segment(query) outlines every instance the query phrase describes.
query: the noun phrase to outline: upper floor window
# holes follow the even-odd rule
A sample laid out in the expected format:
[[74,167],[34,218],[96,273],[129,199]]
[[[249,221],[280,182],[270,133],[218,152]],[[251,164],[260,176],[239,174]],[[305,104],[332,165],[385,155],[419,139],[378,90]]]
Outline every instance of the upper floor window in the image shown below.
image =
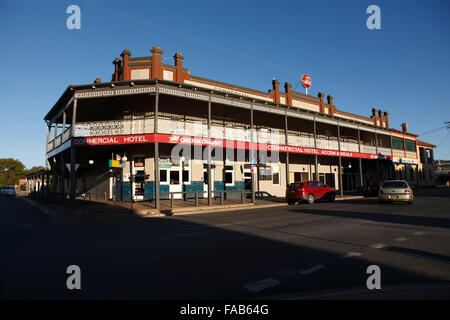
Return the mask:
[[415,152],[416,152],[416,142],[411,140],[405,140],[405,145],[406,151]]
[[403,144],[403,139],[395,137],[392,137],[392,148],[395,149],[403,150],[404,149]]

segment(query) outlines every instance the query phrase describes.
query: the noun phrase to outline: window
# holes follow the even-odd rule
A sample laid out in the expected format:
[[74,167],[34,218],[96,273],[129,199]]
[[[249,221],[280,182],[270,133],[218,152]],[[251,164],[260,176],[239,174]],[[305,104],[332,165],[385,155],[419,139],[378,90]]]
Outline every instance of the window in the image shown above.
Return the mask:
[[405,145],[406,151],[415,152],[416,152],[416,145],[415,141],[409,140],[405,140]]
[[303,183],[301,182],[299,183],[291,183],[289,186],[289,188],[299,188],[303,186]]
[[232,165],[226,165],[224,169],[224,177],[225,185],[232,185],[234,182],[234,169]]
[[188,182],[190,181],[189,176],[189,170],[183,170],[182,173],[182,181],[184,182]]
[[404,149],[403,146],[403,139],[395,137],[392,137],[392,148],[395,149],[403,150]]
[[176,185],[180,184],[180,172],[178,171],[170,171],[170,184],[172,185]]
[[259,171],[259,175],[258,179],[261,180],[272,180],[272,174],[271,167],[260,167],[258,171]]
[[229,171],[225,172],[225,183],[228,184],[232,184],[233,182],[233,173],[231,172],[227,172]]
[[160,182],[167,182],[167,170],[160,170]]
[[144,167],[145,159],[144,157],[135,157],[134,162],[134,167]]
[[280,181],[279,172],[275,172],[277,173],[273,173],[273,184],[275,185],[279,185],[280,183]]
[[408,188],[408,185],[404,182],[396,181],[393,181],[389,182],[385,182],[382,186],[382,188]]

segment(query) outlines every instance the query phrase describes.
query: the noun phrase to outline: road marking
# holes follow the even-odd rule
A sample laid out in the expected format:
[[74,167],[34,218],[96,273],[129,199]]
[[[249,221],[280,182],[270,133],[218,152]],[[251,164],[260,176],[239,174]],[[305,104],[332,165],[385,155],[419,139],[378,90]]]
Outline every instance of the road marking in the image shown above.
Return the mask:
[[28,227],[33,225],[31,224],[21,224],[16,226],[20,227]]
[[300,274],[307,275],[315,272],[319,270],[324,268],[326,266],[322,265],[317,265],[309,269],[304,270],[300,270],[298,271]]
[[351,252],[347,253],[347,254],[343,256],[343,258],[347,258],[361,256],[362,254],[363,253],[355,252]]
[[420,236],[429,234],[430,233],[419,231],[417,232],[415,232],[411,235],[416,235]]
[[369,246],[372,248],[378,249],[382,249],[386,247],[386,245],[379,243]]
[[281,284],[282,283],[278,280],[272,278],[269,278],[262,280],[249,284],[245,285],[245,288],[250,291],[255,293],[274,286]]
[[402,237],[400,238],[394,239],[394,241],[399,242],[403,242],[409,239],[407,238]]

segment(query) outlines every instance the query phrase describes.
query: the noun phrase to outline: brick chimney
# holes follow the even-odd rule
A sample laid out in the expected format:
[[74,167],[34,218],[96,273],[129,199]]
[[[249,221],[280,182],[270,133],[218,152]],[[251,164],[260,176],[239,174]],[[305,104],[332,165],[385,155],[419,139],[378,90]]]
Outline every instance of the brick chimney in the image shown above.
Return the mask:
[[291,91],[292,85],[290,83],[286,82],[284,85],[286,96],[287,94],[287,99],[286,104],[290,106],[292,106],[292,95]]
[[112,81],[119,81],[119,72],[121,65],[121,58],[118,58],[118,57],[112,62],[114,65],[114,73]]
[[372,114],[371,118],[373,119],[373,122],[376,127],[377,123],[377,110],[376,108],[372,108]]
[[323,113],[324,111],[324,94],[323,92],[319,92],[318,95],[318,96],[320,100],[319,112]]
[[121,53],[122,61],[123,59],[122,67],[122,71],[121,80],[130,80],[131,78],[131,77],[128,65],[129,58],[131,55],[131,54],[130,50],[126,49]]
[[273,78],[272,84],[273,86],[274,98],[274,102],[276,103],[280,103],[279,85],[279,81],[277,79]]
[[389,128],[389,120],[388,116],[389,116],[388,112],[384,112],[385,124],[386,128]]
[[327,97],[327,101],[329,105],[329,114],[332,115],[334,114],[335,110],[335,106],[333,104],[333,97],[332,95],[328,95]]
[[162,71],[161,64],[163,51],[161,48],[157,47],[152,47],[151,51],[152,55],[151,77],[151,79],[156,79],[154,78],[162,79]]
[[183,53],[177,53],[174,55],[174,59],[176,68],[176,74],[175,81],[180,83],[184,82],[183,62],[184,56],[181,54]]
[[407,125],[407,123],[403,123],[401,124],[402,130],[403,132],[407,132],[408,123]]

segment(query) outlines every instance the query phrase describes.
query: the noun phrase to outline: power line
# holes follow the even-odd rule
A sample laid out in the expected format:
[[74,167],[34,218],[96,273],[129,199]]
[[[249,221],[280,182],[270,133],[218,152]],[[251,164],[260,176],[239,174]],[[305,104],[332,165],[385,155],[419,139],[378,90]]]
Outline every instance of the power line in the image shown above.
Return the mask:
[[447,128],[448,130],[449,126],[450,125],[446,125],[435,129],[430,130],[426,132],[419,134],[419,136],[421,136],[431,133],[441,130],[445,128]]
[[446,136],[445,135],[444,139],[441,139],[443,140],[436,145],[437,146],[438,146],[448,138],[450,134],[450,132],[448,132]]

